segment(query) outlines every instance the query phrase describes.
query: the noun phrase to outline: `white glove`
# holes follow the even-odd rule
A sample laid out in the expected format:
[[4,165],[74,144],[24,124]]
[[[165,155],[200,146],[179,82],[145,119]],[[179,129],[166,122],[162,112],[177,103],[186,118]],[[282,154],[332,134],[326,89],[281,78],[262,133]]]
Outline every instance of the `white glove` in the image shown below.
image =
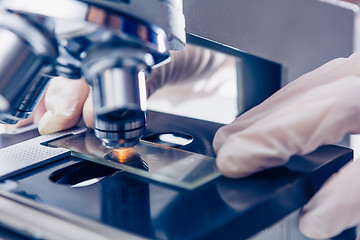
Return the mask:
[[41,134],[47,134],[63,130],[72,127],[77,124],[80,119],[83,106],[89,92],[89,88],[83,79],[81,80],[72,80],[60,77],[52,79],[46,92],[44,101],[45,101],[46,112],[40,120],[38,124],[38,129]]
[[[220,171],[226,176],[234,178],[247,176],[258,171],[286,163],[292,155],[307,154],[323,144],[332,144],[338,142],[348,133],[360,133],[360,53],[355,53],[347,59],[342,58],[334,60],[292,82],[280,90],[264,102],[239,117],[232,123],[220,129],[215,136],[213,145],[217,155],[217,165]],[[350,164],[326,182],[324,186],[306,206],[300,219],[300,230],[309,237],[322,238],[333,236],[339,233],[345,228],[352,226],[360,222],[360,186],[360,179],[355,174],[360,171],[360,162],[355,162]]]
[[170,62],[153,70],[148,79],[146,84],[147,86],[147,92],[149,96],[165,85],[171,85],[193,81],[211,76],[225,63],[227,59],[226,55],[222,54],[203,48],[192,45],[187,45],[184,50],[170,52],[171,60]]

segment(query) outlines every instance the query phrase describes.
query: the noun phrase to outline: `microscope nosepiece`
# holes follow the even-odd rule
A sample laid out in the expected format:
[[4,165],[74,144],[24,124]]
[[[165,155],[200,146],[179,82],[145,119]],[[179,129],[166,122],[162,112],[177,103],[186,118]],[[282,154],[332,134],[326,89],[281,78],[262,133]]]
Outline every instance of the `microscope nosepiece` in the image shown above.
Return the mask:
[[75,79],[84,76],[92,88],[94,104],[95,133],[105,146],[112,148],[126,147],[135,145],[145,131],[146,94],[145,89],[145,80],[152,67],[161,65],[170,60],[169,47],[174,50],[182,48],[185,44],[185,24],[181,0],[152,1],[151,8],[149,12],[148,0],[133,0],[127,4],[118,4],[114,1],[72,0],[63,1],[59,0],[53,1],[49,4],[34,4],[38,1],[13,0],[0,0],[0,37],[3,41],[0,47],[0,122],[13,123],[30,115],[37,101],[41,96],[50,77],[59,75]]

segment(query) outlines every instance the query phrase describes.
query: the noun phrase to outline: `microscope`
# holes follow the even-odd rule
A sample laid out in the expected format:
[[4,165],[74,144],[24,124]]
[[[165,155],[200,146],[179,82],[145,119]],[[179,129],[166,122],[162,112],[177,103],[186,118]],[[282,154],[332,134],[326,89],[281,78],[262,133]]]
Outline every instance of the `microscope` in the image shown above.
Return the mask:
[[[212,141],[220,123],[153,111],[146,111],[145,81],[152,69],[169,61],[169,51],[183,48],[186,42],[228,54],[236,59],[238,97],[240,113],[258,104],[286,83],[336,57],[349,55],[358,49],[359,32],[353,27],[359,24],[360,8],[339,1],[309,0],[221,0],[0,0],[0,122],[13,124],[29,116],[51,77],[62,76],[75,80],[84,77],[93,90],[95,132],[79,127],[62,132],[39,136],[36,129],[0,134],[0,238],[13,239],[205,239],[305,239],[296,227],[300,209],[317,191],[322,183],[354,157],[351,149],[338,146],[324,146],[306,156],[293,156],[286,165],[258,173],[244,179],[227,179],[216,169]],[[132,147],[131,162],[124,163],[114,161],[115,148]],[[158,141],[162,135],[189,140],[186,144],[173,147]],[[349,230],[337,239],[355,239],[354,229]]]
[[106,147],[116,149],[122,147],[131,147],[137,144],[145,131],[146,121],[147,100],[145,82],[152,68],[159,66],[169,60],[169,51],[183,48],[185,44],[185,24],[181,0],[52,0],[5,0],[0,2],[0,36],[3,42],[0,47],[0,122],[8,124],[16,124],[19,120],[29,117],[33,109],[43,93],[49,80],[57,75],[76,80],[84,76],[88,84],[92,87],[94,110],[95,134]]

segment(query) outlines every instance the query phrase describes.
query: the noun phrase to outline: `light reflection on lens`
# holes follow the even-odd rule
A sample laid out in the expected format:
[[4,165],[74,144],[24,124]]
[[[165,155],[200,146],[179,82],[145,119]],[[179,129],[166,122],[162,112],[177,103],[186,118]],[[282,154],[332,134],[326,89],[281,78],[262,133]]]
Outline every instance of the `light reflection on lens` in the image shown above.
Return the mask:
[[132,159],[135,153],[134,149],[132,148],[119,148],[121,149],[117,149],[113,150],[113,154],[117,161],[123,163],[127,162]]
[[105,159],[121,163],[130,166],[137,168],[143,169],[147,171],[149,170],[147,163],[143,161],[141,157],[134,148],[121,148],[112,151],[104,156],[104,160]]

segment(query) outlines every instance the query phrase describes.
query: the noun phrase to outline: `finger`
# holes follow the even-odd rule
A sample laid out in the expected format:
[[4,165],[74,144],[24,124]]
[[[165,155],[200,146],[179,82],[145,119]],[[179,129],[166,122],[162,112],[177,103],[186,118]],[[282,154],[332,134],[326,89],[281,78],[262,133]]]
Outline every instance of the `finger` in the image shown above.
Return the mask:
[[360,223],[360,191],[359,187],[360,181],[359,175],[360,167],[360,161],[356,161],[349,163],[326,181],[322,187],[303,209],[299,221],[299,227],[303,234],[312,238],[329,238],[338,235],[344,230],[357,224]]
[[235,132],[239,131],[248,127],[277,109],[279,109],[293,101],[295,101],[300,96],[311,89],[326,84],[330,83],[347,76],[360,76],[360,53],[356,53],[347,58],[339,58],[329,62],[317,69],[304,75],[281,89],[262,103],[243,114],[232,123],[222,128],[216,133],[213,144],[215,152],[219,150],[226,138]]
[[260,119],[242,131],[236,132],[230,136],[219,150],[217,156],[217,165],[220,171],[225,175],[229,177],[243,177],[270,167],[277,166],[283,164],[288,160],[290,156],[297,154],[306,154],[314,150],[320,145],[335,143],[341,140],[346,133],[360,133],[360,96],[358,93],[360,89],[360,77],[350,76],[332,83],[317,87],[308,91],[289,104],[275,111]]
[[84,104],[83,111],[83,119],[87,127],[92,128],[94,128],[94,121],[93,108],[93,104],[92,91],[90,90],[87,98]]
[[47,134],[59,131],[70,128],[76,125],[81,118],[83,105],[87,97],[89,90],[89,88],[84,79],[78,80],[73,80],[59,77],[51,80],[50,84],[47,90],[45,97],[45,106],[47,111],[40,120],[38,126],[40,134]]

